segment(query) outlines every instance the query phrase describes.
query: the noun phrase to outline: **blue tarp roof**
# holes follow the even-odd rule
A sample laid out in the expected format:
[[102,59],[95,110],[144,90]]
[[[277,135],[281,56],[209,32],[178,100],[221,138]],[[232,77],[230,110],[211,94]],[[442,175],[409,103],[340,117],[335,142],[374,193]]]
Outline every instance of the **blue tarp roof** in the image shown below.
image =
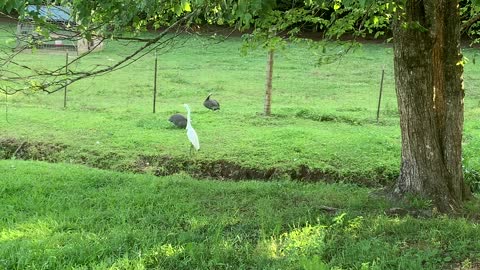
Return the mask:
[[38,12],[39,16],[47,18],[47,20],[57,22],[66,22],[73,21],[70,14],[70,10],[68,8],[59,6],[54,6],[28,5],[26,8],[29,13],[31,11]]

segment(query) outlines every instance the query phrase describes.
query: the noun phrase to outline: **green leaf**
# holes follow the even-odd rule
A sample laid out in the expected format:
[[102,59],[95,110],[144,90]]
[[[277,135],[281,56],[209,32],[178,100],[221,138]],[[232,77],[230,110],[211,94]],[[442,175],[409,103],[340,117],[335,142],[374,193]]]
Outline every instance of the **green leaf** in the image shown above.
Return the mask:
[[183,10],[188,12],[192,11],[191,10],[190,2],[187,1],[183,3]]

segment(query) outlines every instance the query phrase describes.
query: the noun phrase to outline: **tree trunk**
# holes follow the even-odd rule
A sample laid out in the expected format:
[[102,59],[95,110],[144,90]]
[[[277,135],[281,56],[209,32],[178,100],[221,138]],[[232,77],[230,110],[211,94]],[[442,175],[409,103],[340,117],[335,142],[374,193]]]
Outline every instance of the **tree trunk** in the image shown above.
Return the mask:
[[412,193],[430,199],[441,212],[457,211],[462,205],[462,201],[468,199],[471,195],[469,188],[464,184],[462,166],[463,99],[464,95],[462,74],[463,76],[462,55],[460,49],[460,20],[457,0],[407,0],[404,9],[405,14],[399,14],[394,24],[394,57],[395,75],[402,139],[402,154],[400,175],[395,186],[394,193],[401,195]]
[[274,51],[275,50],[271,49],[268,51],[267,64],[265,93],[264,108],[264,113],[267,117],[271,115],[271,106],[272,86],[272,77],[273,71],[274,55]]

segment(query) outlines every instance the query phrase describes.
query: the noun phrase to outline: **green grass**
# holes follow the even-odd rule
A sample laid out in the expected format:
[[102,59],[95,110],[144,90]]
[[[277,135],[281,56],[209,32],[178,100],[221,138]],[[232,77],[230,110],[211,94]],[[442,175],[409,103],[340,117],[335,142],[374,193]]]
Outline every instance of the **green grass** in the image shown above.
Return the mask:
[[[400,135],[394,88],[391,48],[387,45],[367,44],[333,64],[315,66],[316,53],[300,45],[292,45],[285,51],[277,53],[274,66],[273,117],[260,116],[263,104],[266,52],[256,51],[244,57],[239,54],[241,43],[237,37],[218,44],[204,38],[180,37],[180,46],[167,52],[159,52],[159,92],[156,115],[151,113],[153,54],[117,72],[79,82],[69,87],[68,108],[63,110],[63,94],[21,93],[8,97],[8,120],[0,116],[0,158],[0,191],[0,269],[454,269],[473,269],[480,265],[480,253],[477,200],[466,204],[465,213],[470,219],[434,215],[419,217],[386,215],[394,204],[380,196],[379,190],[360,187],[347,182],[389,184],[398,172],[400,156]],[[470,62],[465,67],[465,108],[464,163],[466,180],[480,190],[480,124],[480,68]],[[200,137],[201,151],[191,157],[184,130],[173,129],[167,119],[173,113],[184,112],[183,103],[189,103],[192,109],[193,125]],[[138,45],[110,41],[104,50],[70,67],[78,71],[119,60]],[[42,67],[61,66],[64,62],[64,55],[24,53],[16,61]],[[197,180],[186,173],[234,178],[262,178],[266,173],[277,182],[247,181],[229,182]],[[375,122],[380,75],[383,64],[386,68],[383,102],[379,125]],[[210,91],[221,103],[221,112],[211,112],[202,106],[203,100]],[[288,182],[306,172],[315,180],[337,180],[337,184]],[[401,204],[402,208],[430,208],[430,202],[411,197]],[[165,177],[98,170],[66,163],[82,164],[121,171],[147,172]],[[0,30],[0,47],[10,46],[7,28],[12,25],[1,25]],[[56,164],[11,159],[16,149],[18,158],[46,160]],[[322,206],[336,207],[338,211],[329,214]],[[476,51],[467,49],[465,55],[470,58]],[[0,110],[4,110],[6,103],[1,100]]]
[[[392,178],[398,171],[400,152],[400,139],[393,86],[391,47],[379,45],[366,45],[359,51],[346,57],[338,63],[316,67],[313,52],[300,45],[291,45],[287,51],[278,52],[274,69],[273,117],[267,118],[260,115],[263,105],[266,52],[256,51],[244,57],[240,54],[241,41],[235,37],[217,45],[205,38],[181,38],[184,45],[159,55],[159,94],[156,114],[152,114],[153,54],[117,72],[76,83],[69,88],[68,109],[63,109],[63,93],[47,94],[19,94],[9,98],[9,123],[1,116],[2,137],[15,138],[21,141],[59,143],[69,146],[55,160],[94,165],[106,156],[118,156],[101,167],[113,169],[131,168],[138,160],[138,155],[165,156],[187,159],[189,147],[184,131],[171,128],[167,120],[172,113],[184,112],[183,103],[189,103],[192,109],[193,124],[200,138],[201,150],[195,158],[201,161],[225,161],[260,170],[276,169],[286,171],[306,166],[314,170],[326,171],[344,177],[359,175],[374,178],[378,175]],[[97,64],[112,63],[134,49],[137,45],[109,42],[104,50],[71,67],[76,70],[88,69]],[[58,66],[64,63],[64,55],[40,54],[21,54],[17,61],[38,66]],[[386,65],[387,69],[380,125],[375,124],[377,96],[382,65]],[[209,112],[201,103],[210,91],[221,104],[221,112]]]
[[[383,212],[392,205],[368,189],[346,184],[304,184],[287,181],[269,182],[250,181],[244,182],[199,181],[183,174],[159,177],[111,172],[73,165],[24,161],[2,160],[0,167],[0,269],[446,269],[455,266],[479,265],[480,257],[479,227],[477,223],[460,218],[435,217],[430,219],[407,217],[388,217]],[[327,213],[321,209],[322,205],[339,208],[337,213]]]
[[[289,178],[303,166],[312,171],[327,172],[337,180],[356,181],[369,178],[371,182],[392,181],[398,173],[400,158],[400,135],[393,77],[392,50],[390,46],[378,44],[364,44],[362,48],[332,64],[316,66],[316,52],[301,45],[291,45],[284,51],[278,52],[275,59],[273,89],[273,116],[267,118],[260,115],[263,105],[266,52],[259,50],[244,56],[240,54],[241,40],[235,37],[218,44],[206,38],[181,37],[176,48],[159,52],[159,89],[156,115],[152,113],[153,53],[126,68],[110,74],[78,82],[69,87],[68,108],[63,110],[63,94],[25,93],[8,97],[8,123],[4,117],[0,117],[1,135],[0,141],[13,138],[19,142],[8,150],[0,150],[0,155],[9,159],[20,142],[62,144],[61,153],[33,147],[23,149],[27,158],[76,163],[117,170],[156,172],[163,169],[161,163],[149,166],[137,166],[146,160],[163,160],[167,158],[182,161],[189,160],[189,144],[183,130],[173,129],[167,120],[170,115],[179,112],[184,113],[183,103],[189,103],[192,109],[193,124],[200,138],[201,150],[194,158],[197,162],[210,163],[228,162],[248,169],[278,171],[277,178]],[[480,68],[469,61],[465,67],[465,107],[464,164],[468,181],[480,183],[480,157],[476,154],[480,146],[480,130],[478,122],[480,115]],[[119,60],[139,45],[111,41],[106,44],[104,51],[95,53],[71,66],[73,70],[86,70]],[[61,66],[64,62],[64,55],[24,53],[18,56],[17,61],[40,67]],[[386,71],[380,118],[380,124],[375,123],[379,84],[382,65]],[[220,112],[209,112],[201,103],[210,91],[221,102]],[[465,49],[465,56],[470,57],[476,52],[472,49]],[[193,172],[200,170],[194,167],[178,169]],[[0,105],[5,109],[3,98]]]

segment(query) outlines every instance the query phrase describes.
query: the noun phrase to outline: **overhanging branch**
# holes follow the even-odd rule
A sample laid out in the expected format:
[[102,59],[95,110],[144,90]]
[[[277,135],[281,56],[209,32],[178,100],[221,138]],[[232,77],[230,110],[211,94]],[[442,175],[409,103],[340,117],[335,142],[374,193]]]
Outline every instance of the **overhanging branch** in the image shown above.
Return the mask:
[[471,18],[467,21],[462,24],[461,28],[461,32],[463,33],[469,29],[472,25],[480,20],[480,13]]
[[[8,89],[4,86],[0,88],[0,91],[8,94],[12,94],[33,88],[49,93],[53,93],[62,90],[66,86],[70,85],[75,82],[87,78],[102,75],[125,67],[135,62],[152,51],[159,48],[162,49],[167,47],[175,38],[179,36],[178,28],[183,23],[187,21],[199,12],[192,12],[173,23],[156,36],[152,38],[122,38],[125,40],[130,40],[134,41],[145,42],[142,46],[114,64],[98,70],[75,72],[69,70],[65,72],[65,65],[50,71],[45,71],[37,70],[27,65],[21,64],[13,60],[14,56],[18,54],[18,51],[13,55],[3,58],[3,63],[1,72],[3,76],[1,76],[3,81],[11,82]],[[12,74],[14,76],[7,76],[9,70],[5,67],[10,63],[27,71],[31,74],[22,75],[18,73]],[[88,51],[68,64],[69,66],[87,55],[92,51]],[[12,85],[18,85],[21,80],[24,87],[12,89]],[[38,80],[34,85],[27,85],[26,80]],[[165,39],[166,35],[172,32],[177,27],[177,33]],[[64,77],[68,74],[68,78]]]

